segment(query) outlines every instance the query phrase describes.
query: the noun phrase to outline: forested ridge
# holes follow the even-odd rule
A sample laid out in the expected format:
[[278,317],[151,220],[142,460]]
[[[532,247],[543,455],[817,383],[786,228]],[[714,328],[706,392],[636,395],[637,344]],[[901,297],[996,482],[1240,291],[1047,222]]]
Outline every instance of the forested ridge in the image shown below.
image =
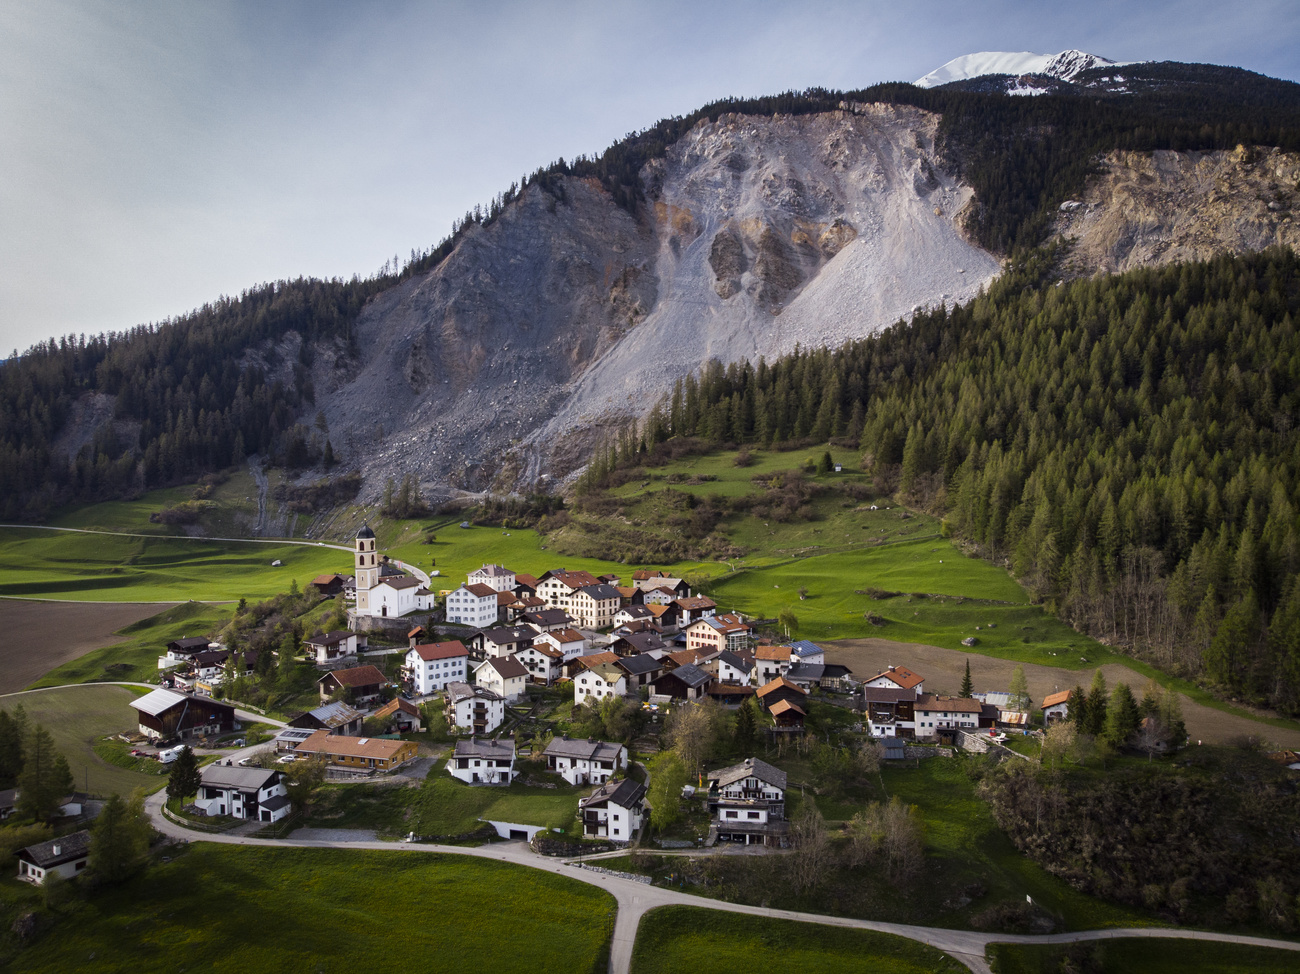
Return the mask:
[[1289,713],[1300,713],[1300,518],[1296,502],[1300,461],[1300,339],[1296,326],[1300,289],[1300,261],[1290,249],[1056,284],[1051,252],[1034,253],[969,305],[932,311],[839,350],[807,350],[767,363],[711,367],[678,383],[670,400],[591,469],[590,484],[616,466],[636,466],[643,450],[674,435],[734,444],[846,438],[859,444],[880,488],[945,517],[950,530],[989,557],[1007,563],[1029,589],[1080,630]]
[[[637,213],[648,191],[641,181],[643,169],[700,121],[726,114],[809,114],[876,102],[907,104],[943,114],[940,131],[944,154],[977,191],[969,229],[981,244],[998,253],[1016,253],[1040,243],[1059,200],[1080,193],[1098,154],[1114,149],[1228,149],[1239,143],[1300,148],[1300,86],[1233,68],[1165,63],[1126,67],[1131,95],[1100,91],[1029,99],[891,83],[848,93],[815,89],[755,99],[724,99],[630,135],[597,157],[557,162],[523,177],[484,207],[475,207],[438,246],[412,253],[402,268],[396,258],[375,277],[347,281],[306,279],[265,284],[168,321],[98,337],[70,336],[41,343],[0,365],[0,517],[40,519],[56,506],[103,499],[192,478],[240,462],[246,453],[272,454],[289,463],[303,460],[310,431],[299,422],[314,399],[307,375],[314,340],[335,337],[347,342],[362,306],[375,294],[434,267],[453,251],[464,233],[491,223],[530,186],[564,201],[564,176],[597,179],[617,204]],[[115,416],[135,432],[121,442],[107,427],[75,457],[55,456],[53,446],[77,398],[90,391],[115,395]],[[292,382],[270,379],[246,351],[278,340],[292,330],[303,337],[301,361],[291,364]]]

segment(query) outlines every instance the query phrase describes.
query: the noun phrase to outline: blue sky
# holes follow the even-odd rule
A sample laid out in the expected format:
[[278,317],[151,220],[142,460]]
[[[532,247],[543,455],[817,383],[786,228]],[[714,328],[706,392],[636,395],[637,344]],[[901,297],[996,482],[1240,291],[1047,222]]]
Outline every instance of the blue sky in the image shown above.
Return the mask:
[[0,305],[0,354],[58,334],[119,329],[165,318],[256,283],[288,276],[369,274],[390,258],[438,242],[458,215],[555,157],[597,152],[629,132],[727,95],[757,95],[813,85],[848,89],[888,80],[913,80],[956,56],[982,50],[1053,52],[1073,47],[1117,60],[1166,59],[1236,65],[1288,80],[1300,80],[1300,4],[1291,0],[1113,3],[914,0],[910,2],[525,2],[434,3],[216,2],[110,4],[61,0],[0,1]]

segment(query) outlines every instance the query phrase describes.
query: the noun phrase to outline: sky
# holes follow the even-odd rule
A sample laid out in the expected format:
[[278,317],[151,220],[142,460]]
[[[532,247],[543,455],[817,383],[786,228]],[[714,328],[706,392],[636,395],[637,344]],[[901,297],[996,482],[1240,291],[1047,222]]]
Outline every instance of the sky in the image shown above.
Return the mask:
[[1222,63],[1300,82],[1300,4],[1293,0],[1066,2],[1055,0],[857,0],[637,2],[295,2],[0,0],[0,355],[63,334],[114,331],[164,319],[262,282],[290,277],[370,275],[387,261],[436,244],[463,213],[556,158],[596,153],[631,132],[725,96],[753,96],[813,86],[844,89],[920,77],[954,57],[978,51],[1029,51],[1048,55],[1072,47],[1116,60],[1171,60]]

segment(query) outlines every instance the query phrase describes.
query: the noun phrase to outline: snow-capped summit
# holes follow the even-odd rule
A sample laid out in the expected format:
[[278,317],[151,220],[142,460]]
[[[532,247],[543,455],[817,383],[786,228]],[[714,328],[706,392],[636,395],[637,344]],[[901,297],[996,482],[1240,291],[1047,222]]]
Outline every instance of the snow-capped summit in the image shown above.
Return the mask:
[[993,74],[1019,76],[1029,74],[1044,75],[1067,81],[1071,80],[1082,71],[1096,67],[1119,66],[1136,62],[1118,62],[1076,50],[1068,50],[1055,55],[1045,55],[1028,52],[984,52],[965,55],[954,59],[916,81],[916,86],[928,88]]

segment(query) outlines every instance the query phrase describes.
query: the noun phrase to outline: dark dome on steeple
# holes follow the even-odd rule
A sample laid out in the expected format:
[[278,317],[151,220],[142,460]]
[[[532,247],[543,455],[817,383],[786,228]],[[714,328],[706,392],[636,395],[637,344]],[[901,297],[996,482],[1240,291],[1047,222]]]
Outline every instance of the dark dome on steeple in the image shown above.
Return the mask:
[[369,528],[368,524],[363,524],[363,527],[358,532],[356,536],[357,539],[374,539],[375,535],[372,529]]

